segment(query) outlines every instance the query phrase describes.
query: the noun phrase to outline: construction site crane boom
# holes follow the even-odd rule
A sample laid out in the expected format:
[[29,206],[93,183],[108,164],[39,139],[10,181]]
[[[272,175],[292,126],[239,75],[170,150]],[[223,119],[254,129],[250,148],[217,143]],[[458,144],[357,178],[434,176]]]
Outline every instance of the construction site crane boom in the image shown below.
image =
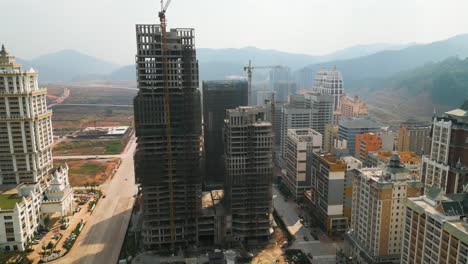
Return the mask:
[[251,60],[249,60],[249,64],[243,68],[245,72],[246,71],[247,71],[248,77],[248,105],[252,105],[252,77],[253,69],[279,69],[284,68],[284,67],[280,65],[268,66],[257,66],[253,67],[251,63]]
[[166,12],[171,0],[168,0],[164,5],[164,0],[161,0],[161,10],[159,13],[160,24],[161,38],[161,54],[163,73],[163,83],[164,105],[164,112],[166,132],[166,144],[168,178],[169,204],[169,215],[171,243],[174,250],[175,244],[174,202],[173,199],[173,171],[172,148],[172,135],[171,124],[170,101],[170,97],[168,79],[168,67],[167,44],[166,17]]

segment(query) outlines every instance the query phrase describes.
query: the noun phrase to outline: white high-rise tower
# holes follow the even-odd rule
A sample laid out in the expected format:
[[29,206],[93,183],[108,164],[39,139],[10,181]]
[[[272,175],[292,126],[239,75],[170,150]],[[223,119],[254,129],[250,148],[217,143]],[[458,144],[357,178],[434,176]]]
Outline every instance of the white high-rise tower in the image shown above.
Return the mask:
[[0,55],[0,184],[17,184],[25,182],[37,182],[47,175],[52,168],[52,146],[53,140],[51,116],[52,112],[47,108],[46,99],[47,90],[38,86],[38,73],[31,69],[28,71],[23,71],[21,65],[15,63],[15,57],[9,55],[2,44]]
[[340,105],[340,101],[341,97],[344,93],[342,73],[335,68],[334,66],[333,70],[321,70],[316,74],[314,82],[313,90],[322,94],[329,94],[333,95],[334,99],[334,111],[338,111]]

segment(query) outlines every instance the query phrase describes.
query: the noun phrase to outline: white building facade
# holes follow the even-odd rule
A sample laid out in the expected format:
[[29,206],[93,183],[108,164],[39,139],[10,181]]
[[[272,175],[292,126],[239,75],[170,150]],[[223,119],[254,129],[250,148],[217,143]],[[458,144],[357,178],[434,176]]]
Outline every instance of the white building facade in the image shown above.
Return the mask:
[[285,154],[286,168],[286,174],[284,178],[286,186],[297,200],[303,196],[303,192],[311,188],[311,175],[307,168],[307,161],[312,152],[319,152],[322,148],[322,135],[312,129],[288,129],[288,133],[286,141],[286,150]]
[[9,55],[3,45],[0,54],[0,249],[7,250],[25,250],[28,242],[32,240],[36,232],[40,226],[45,226],[45,221],[53,216],[63,216],[71,214],[74,209],[73,191],[68,181],[68,169],[67,165],[53,169],[52,152],[53,137],[51,117],[52,113],[47,107],[46,96],[47,90],[38,86],[38,73],[33,70],[23,71],[20,64],[15,64],[15,58]]

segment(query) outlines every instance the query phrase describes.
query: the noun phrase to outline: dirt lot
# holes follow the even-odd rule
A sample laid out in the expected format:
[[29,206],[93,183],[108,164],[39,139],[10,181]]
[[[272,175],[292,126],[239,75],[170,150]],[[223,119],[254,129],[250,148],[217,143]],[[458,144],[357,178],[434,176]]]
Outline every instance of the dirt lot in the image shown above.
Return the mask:
[[277,260],[277,263],[285,263],[283,253],[281,246],[287,240],[280,228],[276,227],[274,229],[275,231],[272,238],[271,238],[269,243],[264,249],[260,249],[260,252],[253,258],[251,263],[256,264],[267,264],[276,263],[273,261]]
[[115,158],[116,159],[80,160],[63,160],[54,162],[54,165],[57,166],[61,164],[66,162],[69,167],[69,180],[72,187],[84,186],[87,184],[99,185],[105,182],[112,174],[114,169],[117,165],[121,159]]
[[126,146],[128,139],[114,139],[110,140],[104,139],[97,139],[83,140],[65,140],[56,145],[53,151],[53,156],[58,156],[89,155],[113,155],[120,154]]
[[[136,90],[109,87],[110,84],[97,84],[92,87],[81,86],[74,84],[66,85],[70,90],[70,96],[64,102],[53,107],[53,124],[56,135],[64,135],[68,132],[77,130],[87,126],[131,126],[133,119],[133,107],[88,106],[70,105],[66,104],[99,104],[122,105],[133,105],[133,99],[136,94]],[[63,93],[63,86],[48,86],[48,92],[49,100],[52,100]],[[123,87],[132,86],[128,84],[124,84]]]
[[88,126],[96,126],[100,127],[105,126],[131,126],[133,119],[133,108],[121,108],[89,106],[57,105],[53,107],[53,125],[56,132],[61,132],[64,134],[71,131],[75,131]]

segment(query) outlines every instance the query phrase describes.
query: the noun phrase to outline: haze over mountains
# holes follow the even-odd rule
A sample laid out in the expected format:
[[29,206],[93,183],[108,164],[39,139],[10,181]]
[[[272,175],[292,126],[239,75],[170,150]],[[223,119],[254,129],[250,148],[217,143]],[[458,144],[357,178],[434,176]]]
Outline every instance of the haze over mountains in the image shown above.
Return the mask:
[[[413,109],[398,108],[394,111],[404,110],[407,114],[422,113],[428,117],[432,112],[432,105],[438,105],[443,109],[458,105],[464,96],[468,96],[468,79],[463,77],[468,75],[468,68],[465,60],[447,59],[456,56],[462,59],[468,57],[468,34],[462,34],[448,39],[427,44],[404,44],[400,45],[384,44],[358,45],[323,56],[315,56],[249,47],[238,49],[197,49],[200,69],[200,80],[220,79],[232,75],[245,75],[242,68],[251,59],[255,65],[288,65],[295,72],[294,77],[301,88],[310,88],[316,72],[322,67],[336,67],[343,73],[346,93],[357,94],[367,98],[372,104],[389,110],[397,99],[404,98],[409,105],[425,105],[424,109],[417,107]],[[41,73],[41,82],[57,82],[97,80],[135,81],[135,65],[122,66],[71,50],[65,50],[41,56],[28,61],[19,60],[26,68],[33,67]],[[260,79],[265,77],[266,71],[257,71],[254,77]]]
[[[200,65],[200,80],[215,79],[222,79],[226,76],[243,74],[242,68],[251,59],[255,65],[286,65],[296,70],[306,66],[310,64],[340,59],[341,60],[369,55],[384,50],[397,50],[406,47],[411,44],[371,44],[367,45],[358,45],[329,54],[321,56],[317,56],[284,52],[275,50],[261,49],[253,47],[248,47],[237,49],[230,48],[220,49],[198,48],[197,54]],[[135,65],[120,66],[79,52],[74,50],[65,50],[40,56],[31,60],[18,59],[27,68],[32,67],[41,72],[41,82],[53,82],[77,80],[94,80],[98,79],[121,80],[135,80]]]

